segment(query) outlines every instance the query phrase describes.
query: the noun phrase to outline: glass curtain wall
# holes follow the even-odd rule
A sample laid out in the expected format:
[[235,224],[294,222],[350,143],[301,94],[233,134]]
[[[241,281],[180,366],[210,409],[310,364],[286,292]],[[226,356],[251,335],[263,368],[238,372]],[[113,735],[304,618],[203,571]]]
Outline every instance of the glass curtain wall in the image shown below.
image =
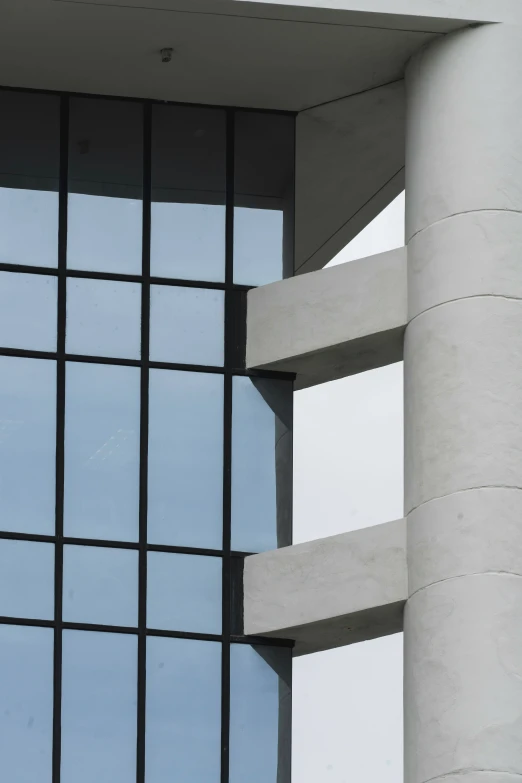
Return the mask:
[[244,370],[247,289],[291,274],[293,261],[294,118],[289,115],[0,89],[0,560],[0,756],[5,780],[28,783],[288,783],[289,775],[291,649],[285,643],[242,636],[241,572],[244,555],[291,543],[292,378]]

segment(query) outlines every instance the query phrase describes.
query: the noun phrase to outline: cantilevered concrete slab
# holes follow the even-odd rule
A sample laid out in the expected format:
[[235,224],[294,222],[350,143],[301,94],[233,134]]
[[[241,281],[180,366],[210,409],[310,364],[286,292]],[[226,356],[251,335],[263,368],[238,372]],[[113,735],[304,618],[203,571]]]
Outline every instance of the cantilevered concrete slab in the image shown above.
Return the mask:
[[407,321],[407,289],[406,248],[396,250],[322,270],[251,290],[248,295],[247,328],[247,366],[297,373],[296,388],[303,388],[399,361],[402,357],[404,331]]
[[381,525],[248,557],[245,561],[244,586],[244,621],[246,634],[270,636],[295,640],[295,655],[301,655],[378,637],[402,631],[403,607],[407,597],[406,538],[405,520],[401,519]]

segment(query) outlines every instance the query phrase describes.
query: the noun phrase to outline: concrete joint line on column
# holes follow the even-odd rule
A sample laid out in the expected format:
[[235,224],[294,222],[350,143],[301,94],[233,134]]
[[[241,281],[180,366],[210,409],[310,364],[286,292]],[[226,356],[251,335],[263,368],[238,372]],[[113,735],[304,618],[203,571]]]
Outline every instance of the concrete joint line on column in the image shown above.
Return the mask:
[[414,506],[407,511],[407,517],[419,509],[433,502],[464,493],[479,491],[486,489],[511,490],[522,491],[522,486],[499,484],[492,484],[490,485],[483,485],[471,487],[467,487],[456,491],[438,496],[434,496],[429,498]]
[[407,240],[408,245],[413,239],[434,226],[436,226],[464,215],[488,213],[506,213],[522,215],[522,211],[520,210],[503,208],[493,208],[489,209],[477,209],[465,210],[453,213],[432,222],[413,233]]
[[468,578],[487,576],[494,576],[507,577],[522,578],[522,574],[518,574],[514,572],[502,571],[483,571],[479,572],[467,573],[437,580],[417,589],[409,595],[408,600],[411,600],[417,594],[445,583]]
[[476,294],[468,296],[463,296],[447,300],[426,308],[426,309],[412,317],[408,322],[408,326],[423,316],[436,309],[450,305],[456,302],[459,302],[478,299],[501,299],[507,301],[522,301],[522,297],[512,296],[508,296],[501,294]]
[[433,777],[423,782],[424,783],[434,783],[437,781],[444,781],[470,774],[475,775],[479,774],[482,775],[499,775],[508,776],[511,778],[518,780],[522,778],[522,774],[517,773],[501,769],[462,768],[440,776]]

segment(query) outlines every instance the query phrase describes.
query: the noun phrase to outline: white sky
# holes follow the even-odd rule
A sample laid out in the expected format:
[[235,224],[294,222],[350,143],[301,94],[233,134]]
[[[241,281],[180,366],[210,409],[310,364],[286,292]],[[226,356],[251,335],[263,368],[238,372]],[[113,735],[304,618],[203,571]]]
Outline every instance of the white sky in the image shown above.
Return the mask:
[[[294,543],[302,542],[380,523],[403,516],[403,411],[402,363],[299,392],[295,395],[294,498]],[[402,638],[401,634],[357,645],[295,659],[294,668],[293,711],[293,783],[402,783]],[[330,263],[335,265],[404,245],[404,197],[403,193]]]

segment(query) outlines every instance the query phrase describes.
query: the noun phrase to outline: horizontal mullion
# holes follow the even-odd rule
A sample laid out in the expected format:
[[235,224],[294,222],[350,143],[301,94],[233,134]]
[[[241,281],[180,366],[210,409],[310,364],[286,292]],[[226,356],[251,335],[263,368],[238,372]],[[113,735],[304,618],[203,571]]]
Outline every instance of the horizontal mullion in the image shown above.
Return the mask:
[[[150,283],[154,285],[207,289],[245,291],[251,290],[252,286],[201,280],[191,280],[179,278],[169,278],[158,276],[151,276]],[[69,278],[95,279],[119,282],[133,282],[139,284],[143,282],[143,276],[138,274],[117,273],[67,268],[64,275]],[[9,263],[0,263],[0,271],[49,276],[59,276],[59,271],[57,267],[48,267]]]
[[35,534],[5,531],[0,531],[0,540],[14,540],[34,542],[45,543],[55,543],[56,537],[52,535]]
[[138,103],[163,106],[168,105],[186,107],[191,107],[209,109],[215,109],[223,111],[227,109],[248,113],[265,114],[271,114],[295,117],[300,113],[295,110],[273,109],[269,109],[261,107],[257,108],[248,106],[224,106],[220,104],[192,103],[180,101],[105,94],[70,91],[56,90],[34,87],[22,87],[0,84],[0,90],[59,96],[64,96],[72,98],[93,98],[110,101],[116,100],[119,102]]
[[0,616],[0,625],[12,625],[36,627],[54,628],[55,622],[50,620],[46,620],[22,618],[4,616]]
[[[135,542],[64,536],[60,541],[65,545],[73,545],[103,548],[110,548],[132,550],[138,551],[140,547],[139,542]],[[150,543],[146,545],[147,551],[177,554],[186,554],[198,556],[205,556],[222,558],[223,554],[220,550],[206,548],[156,544]],[[56,543],[57,537],[53,535],[37,534],[8,531],[0,531],[0,540],[13,540],[28,541],[44,543]]]
[[[66,622],[61,624],[64,630],[74,630],[109,633],[117,633],[131,635],[138,635],[138,627],[116,626],[101,624]],[[223,642],[223,635],[187,632],[146,628],[146,635],[152,637],[174,638],[198,640],[203,641]],[[230,636],[231,643],[292,648],[295,643],[291,640],[250,636]],[[13,625],[50,628],[56,627],[53,620],[0,616],[0,625]]]

